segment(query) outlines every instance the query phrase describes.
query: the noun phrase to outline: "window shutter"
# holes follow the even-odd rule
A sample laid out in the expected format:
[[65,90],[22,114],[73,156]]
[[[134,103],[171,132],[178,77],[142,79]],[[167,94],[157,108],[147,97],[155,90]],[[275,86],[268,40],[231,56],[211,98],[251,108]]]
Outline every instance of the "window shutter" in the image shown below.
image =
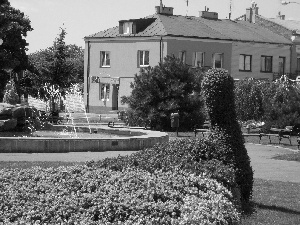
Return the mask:
[[140,68],[139,60],[141,59],[139,59],[140,51],[137,51],[137,68]]

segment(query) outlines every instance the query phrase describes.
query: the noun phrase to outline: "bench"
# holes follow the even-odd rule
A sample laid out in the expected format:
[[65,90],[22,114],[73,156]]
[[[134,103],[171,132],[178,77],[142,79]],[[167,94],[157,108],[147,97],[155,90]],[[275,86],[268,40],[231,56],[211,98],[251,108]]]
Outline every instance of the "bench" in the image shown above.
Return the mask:
[[259,137],[259,144],[263,135],[264,136],[266,135],[264,133],[243,133],[244,138],[246,136],[255,136]]
[[[243,135],[244,137],[249,136],[254,136],[259,137],[259,143],[260,143],[263,136],[265,136],[269,138],[269,142],[271,145],[271,137],[277,137],[278,139],[278,143],[280,144],[283,138],[285,138],[289,140],[291,146],[291,135],[287,134],[285,134],[282,132],[278,132],[277,134],[273,133],[267,133],[269,134],[263,133],[243,133]],[[300,139],[299,137],[299,141],[298,144],[300,148]]]
[[202,133],[202,135],[204,138],[205,134],[211,133],[210,129],[194,129],[195,137],[197,136],[197,133]]

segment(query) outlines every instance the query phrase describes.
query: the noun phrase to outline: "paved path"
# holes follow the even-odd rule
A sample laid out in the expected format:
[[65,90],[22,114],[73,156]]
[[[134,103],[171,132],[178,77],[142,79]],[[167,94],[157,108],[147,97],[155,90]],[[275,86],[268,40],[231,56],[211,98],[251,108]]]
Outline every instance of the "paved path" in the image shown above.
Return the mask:
[[[251,164],[254,170],[254,177],[269,180],[274,180],[286,182],[293,182],[300,183],[300,162],[289,161],[272,159],[275,155],[279,154],[292,153],[292,150],[285,149],[272,146],[252,144],[246,143],[246,147],[248,151],[249,156],[251,160]],[[113,151],[111,152],[81,152],[59,153],[34,153],[30,154],[26,153],[0,153],[0,161],[54,161],[77,162],[83,162],[93,160],[95,161],[109,157],[116,157],[119,155],[126,155],[131,154],[135,151]]]
[[293,182],[300,183],[300,162],[281,160],[276,160],[271,158],[279,154],[293,153],[295,151],[284,148],[266,145],[250,144],[245,144],[248,151],[248,154],[251,160],[251,164],[254,171],[254,178],[259,178],[267,180],[271,180],[287,182]]

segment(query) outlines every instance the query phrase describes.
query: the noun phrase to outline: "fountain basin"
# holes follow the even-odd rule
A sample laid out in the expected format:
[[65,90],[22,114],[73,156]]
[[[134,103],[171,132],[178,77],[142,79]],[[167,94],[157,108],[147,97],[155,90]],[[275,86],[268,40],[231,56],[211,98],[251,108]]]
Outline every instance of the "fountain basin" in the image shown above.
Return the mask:
[[[96,152],[109,151],[135,151],[151,147],[158,143],[168,142],[169,138],[168,134],[163,132],[140,129],[121,128],[117,128],[94,126],[90,127],[82,126],[75,126],[76,132],[94,133],[98,133],[102,132],[123,135],[128,135],[126,136],[108,138],[98,138],[94,136],[90,137],[71,138],[67,137],[60,138],[44,137],[0,137],[0,153],[44,153],[57,152],[55,153],[64,152],[77,152],[92,151]],[[67,130],[71,131],[74,127],[62,125],[53,126],[52,130],[57,131]]]

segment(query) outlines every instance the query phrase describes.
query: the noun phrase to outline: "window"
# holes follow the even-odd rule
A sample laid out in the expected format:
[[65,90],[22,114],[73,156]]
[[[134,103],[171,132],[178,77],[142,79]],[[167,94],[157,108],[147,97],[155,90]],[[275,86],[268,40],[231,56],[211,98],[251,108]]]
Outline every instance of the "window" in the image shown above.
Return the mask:
[[109,101],[110,85],[111,84],[105,83],[100,83],[100,100],[105,101]]
[[241,54],[239,60],[239,70],[242,71],[251,71],[252,65],[252,56],[250,55]]
[[204,67],[204,52],[194,52],[193,57],[193,66],[198,67]]
[[213,68],[223,68],[223,54],[221,53],[215,53],[213,56]]
[[186,51],[180,51],[179,54],[179,58],[182,63],[185,63],[186,61]]
[[125,22],[123,25],[123,34],[131,34],[132,32],[132,30],[133,22]]
[[145,67],[149,66],[149,51],[144,51],[140,50],[142,51],[138,51],[138,61],[139,63],[138,62],[139,67]]
[[278,73],[281,75],[284,75],[285,73],[285,64],[286,58],[284,57],[279,57],[278,69]]
[[110,67],[110,52],[108,51],[101,51],[100,54],[100,67]]
[[261,72],[272,72],[272,56],[261,56]]

